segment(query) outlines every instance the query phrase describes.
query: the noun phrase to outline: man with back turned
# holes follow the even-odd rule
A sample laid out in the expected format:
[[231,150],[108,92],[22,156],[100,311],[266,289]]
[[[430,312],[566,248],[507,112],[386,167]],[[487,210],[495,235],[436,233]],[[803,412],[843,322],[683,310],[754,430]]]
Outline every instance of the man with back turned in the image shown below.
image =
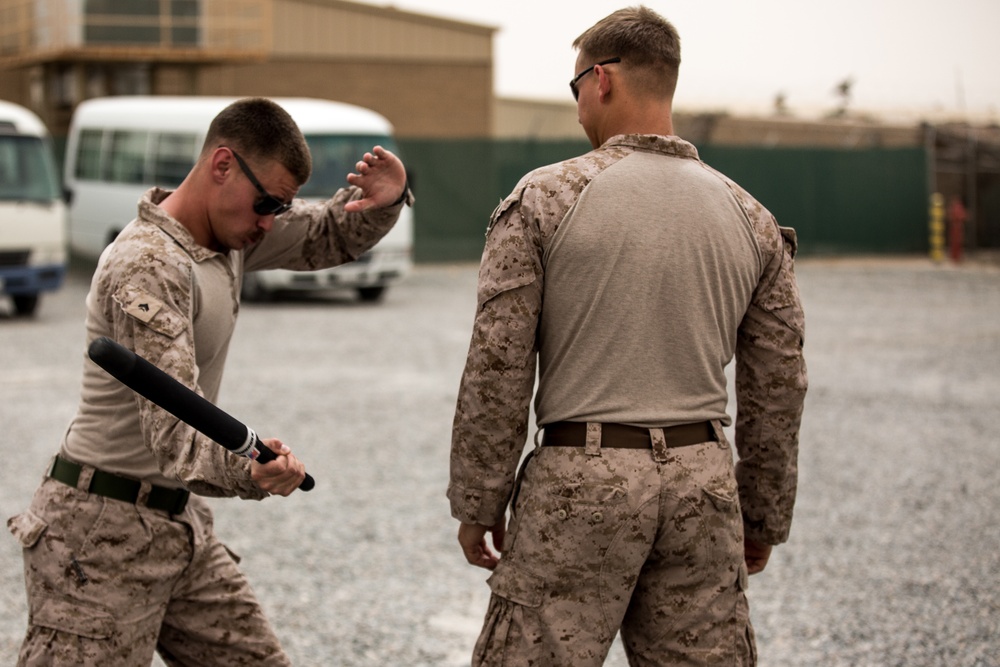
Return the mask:
[[[263,440],[278,456],[267,464],[236,456],[86,362],[79,408],[28,510],[7,522],[24,549],[29,621],[18,665],[150,665],[155,649],[168,665],[283,666],[290,664],[235,558],[214,534],[210,506],[198,496],[261,498],[292,493],[304,478],[304,466],[278,438]],[[243,271],[274,268],[315,269],[352,261],[377,242],[394,224],[404,203],[410,201],[402,162],[379,146],[363,156],[345,186],[326,202],[310,204],[294,198],[311,172],[311,158],[304,137],[287,112],[269,99],[245,98],[226,107],[212,121],[196,165],[175,192],[152,188],[139,203],[138,216],[101,255],[87,299],[86,343],[105,335],[135,352],[214,403],[217,399],[225,360],[239,309],[239,293]],[[280,563],[272,563],[276,578],[286,576]]]
[[[570,87],[593,152],[528,173],[492,215],[480,270],[477,311],[453,426],[449,496],[462,550],[469,563],[490,569],[491,597],[473,665],[601,666],[619,630],[631,665],[754,665],[756,653],[746,597],[747,577],[765,567],[773,545],[787,540],[796,490],[798,433],[806,384],[803,352],[804,319],[793,271],[795,236],[738,185],[699,160],[695,147],[674,135],[671,110],[680,61],[680,40],[672,24],[643,6],[616,11],[583,33],[572,45],[579,51]],[[730,425],[725,367],[736,357],[736,467],[723,426]],[[535,445],[519,468],[533,392],[538,432]]]

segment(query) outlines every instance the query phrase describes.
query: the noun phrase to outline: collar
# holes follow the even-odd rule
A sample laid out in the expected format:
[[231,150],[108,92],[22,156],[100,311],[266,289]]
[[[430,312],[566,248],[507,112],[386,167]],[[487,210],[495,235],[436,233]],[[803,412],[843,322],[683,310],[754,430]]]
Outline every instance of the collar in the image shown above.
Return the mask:
[[197,243],[190,232],[185,226],[165,212],[159,205],[164,200],[170,195],[172,191],[154,187],[147,191],[139,201],[139,217],[144,221],[156,225],[179,245],[196,261],[200,262],[217,256],[221,254]]
[[694,145],[676,136],[671,136],[644,134],[622,134],[611,137],[603,144],[602,148],[620,146],[650,152],[656,152],[674,155],[680,157],[698,159],[698,153]]

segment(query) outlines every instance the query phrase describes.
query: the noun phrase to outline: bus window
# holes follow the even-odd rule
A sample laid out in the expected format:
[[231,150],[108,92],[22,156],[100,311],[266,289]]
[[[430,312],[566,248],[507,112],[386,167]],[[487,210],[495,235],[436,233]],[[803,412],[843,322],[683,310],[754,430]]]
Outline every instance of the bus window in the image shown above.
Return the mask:
[[311,153],[313,166],[310,178],[301,188],[298,196],[304,198],[315,198],[324,199],[333,195],[338,189],[347,185],[346,176],[353,171],[358,159],[376,145],[380,145],[390,151],[398,152],[391,137],[366,135],[328,135],[306,134],[306,139]]
[[145,183],[144,166],[147,150],[149,133],[126,130],[112,132],[109,158],[106,162],[106,180],[113,182],[138,184]]
[[39,137],[0,134],[0,199],[7,200],[50,202],[59,196],[53,163],[47,147]]
[[149,180],[156,185],[167,189],[175,188],[181,183],[193,166],[193,157],[196,153],[196,136],[192,134],[170,133],[163,133],[156,136],[153,152],[152,173]]
[[103,131],[99,129],[85,129],[80,132],[77,152],[75,177],[86,180],[99,180],[101,172],[101,151]]

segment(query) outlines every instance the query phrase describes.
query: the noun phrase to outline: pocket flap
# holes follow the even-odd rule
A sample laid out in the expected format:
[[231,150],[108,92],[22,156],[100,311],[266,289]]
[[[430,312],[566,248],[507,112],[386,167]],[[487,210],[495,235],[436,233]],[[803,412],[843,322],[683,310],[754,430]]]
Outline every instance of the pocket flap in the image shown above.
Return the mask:
[[718,512],[725,513],[734,512],[738,510],[738,496],[735,488],[732,489],[724,487],[718,488],[707,488],[703,489],[703,493],[709,498],[712,504]]
[[113,296],[123,312],[153,330],[172,339],[177,337],[185,328],[185,319],[165,303],[145,290],[130,284],[123,284]]
[[502,558],[496,569],[490,577],[487,582],[494,594],[517,604],[529,607],[537,607],[541,605],[543,592],[543,584],[541,578],[512,566],[506,566]]
[[114,634],[115,624],[114,617],[106,610],[75,601],[57,598],[42,598],[37,608],[31,613],[30,624],[44,627],[86,638],[101,640],[109,639]]
[[8,528],[12,535],[16,538],[23,548],[29,549],[35,546],[48,527],[48,524],[42,519],[34,514],[29,510],[28,510],[16,516],[10,518],[7,522]]

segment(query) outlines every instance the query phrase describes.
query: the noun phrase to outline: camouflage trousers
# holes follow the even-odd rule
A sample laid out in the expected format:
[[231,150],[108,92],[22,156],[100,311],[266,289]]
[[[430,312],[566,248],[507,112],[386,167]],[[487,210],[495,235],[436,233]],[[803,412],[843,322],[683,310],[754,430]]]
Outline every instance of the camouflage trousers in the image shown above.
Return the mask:
[[[50,478],[42,481],[28,510],[8,521],[9,528],[22,545],[29,612],[28,628],[17,665],[75,666],[85,665],[150,666],[155,649],[168,665],[284,666],[290,665],[234,557],[214,535],[211,511],[204,501],[192,495],[183,513],[172,517],[166,512],[86,493]],[[84,467],[79,486],[89,483],[93,468]]]
[[492,593],[483,629],[475,648],[473,665],[496,667],[585,667],[602,665],[619,629],[631,667],[725,665],[755,665],[756,652],[746,596],[747,575],[743,551],[743,528],[731,451],[719,424],[714,425],[721,442],[648,450],[603,448],[589,453],[582,447],[538,447],[524,465],[516,489],[502,557],[489,582]]

